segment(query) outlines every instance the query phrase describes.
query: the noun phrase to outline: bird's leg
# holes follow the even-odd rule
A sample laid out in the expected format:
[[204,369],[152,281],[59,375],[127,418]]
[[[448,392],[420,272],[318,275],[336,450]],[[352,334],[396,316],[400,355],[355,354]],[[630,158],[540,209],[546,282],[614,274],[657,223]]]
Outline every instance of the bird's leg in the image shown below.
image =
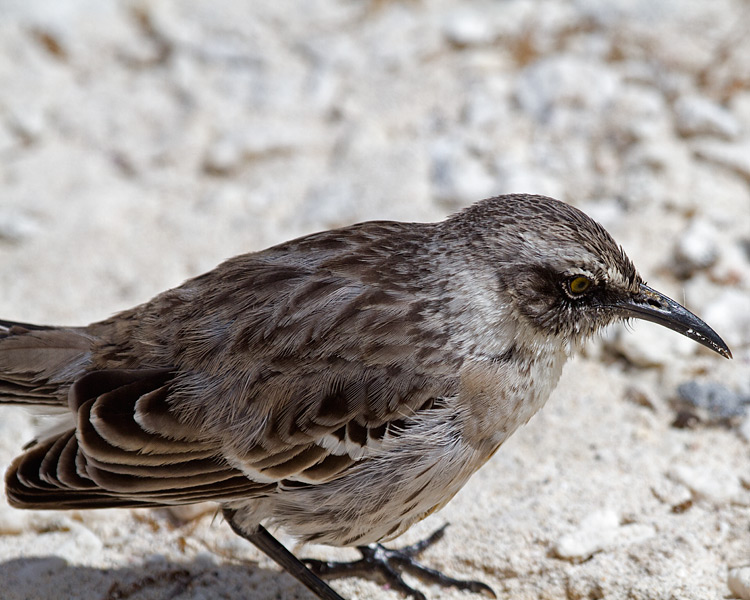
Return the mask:
[[443,537],[446,524],[424,540],[400,549],[389,549],[379,544],[356,547],[363,557],[359,560],[350,562],[331,562],[312,559],[303,559],[304,563],[317,575],[324,578],[336,578],[357,575],[371,578],[374,574],[382,578],[389,587],[417,600],[426,600],[425,595],[407,584],[401,576],[401,572],[406,572],[427,583],[485,594],[496,599],[494,591],[487,585],[478,581],[467,581],[451,578],[436,570],[426,567],[415,560],[420,553]]
[[236,511],[225,507],[222,512],[229,525],[236,534],[252,543],[309,589],[321,600],[345,600],[309,569],[263,527],[259,525],[253,533],[246,533],[234,520]]

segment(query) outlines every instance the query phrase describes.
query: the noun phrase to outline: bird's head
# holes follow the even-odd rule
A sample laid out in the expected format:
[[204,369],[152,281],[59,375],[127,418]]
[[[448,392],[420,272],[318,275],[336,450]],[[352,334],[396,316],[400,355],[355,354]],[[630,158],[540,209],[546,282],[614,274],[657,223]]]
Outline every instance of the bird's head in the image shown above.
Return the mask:
[[620,319],[636,318],[655,322],[688,337],[730,359],[731,353],[724,341],[704,322],[675,301],[645,285],[631,261],[602,226],[574,207],[548,197],[527,195],[510,195],[494,198],[478,203],[454,217],[456,228],[463,231],[476,254],[497,273],[498,292],[516,317],[530,324],[542,335],[559,339],[576,346],[608,324]]

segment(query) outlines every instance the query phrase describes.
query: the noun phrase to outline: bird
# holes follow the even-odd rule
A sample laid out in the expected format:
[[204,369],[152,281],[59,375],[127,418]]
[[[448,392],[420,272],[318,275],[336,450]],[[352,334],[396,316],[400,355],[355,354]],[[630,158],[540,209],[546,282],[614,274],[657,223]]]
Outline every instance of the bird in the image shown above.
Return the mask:
[[[307,235],[257,252],[240,255],[140,305],[83,327],[47,326],[0,320],[0,403],[34,406],[59,415],[60,424],[30,442],[8,468],[5,478],[7,499],[13,507],[33,509],[88,509],[118,507],[155,507],[214,501],[233,531],[256,546],[323,600],[343,600],[326,579],[350,575],[370,576],[415,599],[426,596],[401,578],[406,571],[426,581],[495,596],[484,582],[457,580],[421,564],[415,558],[444,531],[406,548],[390,549],[382,545],[445,505],[514,432],[543,407],[556,385],[566,360],[608,323],[640,318],[669,328],[730,359],[731,351],[717,333],[683,306],[646,285],[629,258],[603,227],[570,204],[539,195],[509,194],[480,201],[435,224],[373,221]],[[269,532],[278,527],[303,542],[357,547],[363,559],[348,564],[297,558]]]

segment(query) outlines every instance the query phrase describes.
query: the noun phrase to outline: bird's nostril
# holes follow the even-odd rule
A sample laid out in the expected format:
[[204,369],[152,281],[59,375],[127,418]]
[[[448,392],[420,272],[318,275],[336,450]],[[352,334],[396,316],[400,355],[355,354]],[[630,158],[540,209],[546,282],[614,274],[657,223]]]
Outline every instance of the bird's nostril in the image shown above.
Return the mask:
[[646,299],[647,304],[655,308],[663,308],[662,304],[656,299],[648,297]]

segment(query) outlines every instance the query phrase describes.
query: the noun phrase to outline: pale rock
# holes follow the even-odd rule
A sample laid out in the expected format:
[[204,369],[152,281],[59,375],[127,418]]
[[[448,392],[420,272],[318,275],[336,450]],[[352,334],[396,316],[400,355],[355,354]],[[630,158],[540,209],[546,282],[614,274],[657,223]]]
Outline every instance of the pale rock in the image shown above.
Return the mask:
[[734,288],[726,287],[719,297],[708,304],[702,312],[702,317],[705,322],[709,323],[714,330],[718,332],[730,347],[742,347],[750,337],[750,292]]
[[741,484],[739,478],[734,474],[725,469],[715,466],[707,466],[693,467],[686,465],[674,465],[669,471],[668,476],[673,480],[689,488],[697,500],[706,500],[713,503],[721,504],[738,501],[741,495]]
[[628,153],[625,158],[625,164],[627,168],[632,170],[647,169],[662,179],[666,176],[678,181],[688,181],[689,170],[685,173],[691,163],[691,155],[681,142],[671,139],[665,139],[658,137],[644,138],[640,144],[634,145],[633,150]]
[[13,243],[19,243],[37,234],[41,229],[38,219],[28,212],[6,211],[0,209],[0,240]]
[[672,507],[685,504],[692,499],[692,493],[688,488],[680,483],[674,481],[667,478],[662,478],[655,482],[651,489],[652,492],[659,501]]
[[315,139],[310,129],[303,130],[292,123],[269,122],[264,124],[249,123],[218,136],[207,148],[204,163],[204,168],[208,173],[217,174],[229,174],[235,172],[245,163],[290,153]]
[[16,535],[22,533],[27,529],[31,515],[31,513],[10,507],[4,499],[0,503],[0,535]]
[[531,165],[526,161],[517,160],[507,157],[498,157],[493,164],[497,179],[496,190],[493,194],[518,193],[530,193],[544,195],[552,197],[561,197],[565,192],[565,188],[561,186],[559,178],[539,167]]
[[699,96],[684,96],[677,99],[674,105],[675,124],[679,133],[684,136],[711,135],[727,139],[734,139],[740,134],[741,130],[740,124],[730,111],[707,98]]
[[636,524],[620,525],[620,521],[616,512],[612,510],[602,510],[591,514],[583,520],[575,531],[561,537],[554,546],[554,552],[558,557],[573,560],[583,560],[598,552],[612,548],[634,544],[642,542],[655,535],[655,529],[649,525]]
[[750,600],[750,567],[746,566],[744,567],[734,568],[729,570],[727,583],[730,590],[735,597],[741,600]]
[[624,84],[612,101],[612,117],[607,126],[619,137],[626,140],[641,141],[654,138],[662,140],[669,127],[667,104],[662,94],[652,87],[630,82]]
[[605,198],[594,201],[590,201],[577,204],[580,209],[601,225],[616,237],[614,232],[621,227],[625,215],[624,204],[613,198]]
[[491,23],[486,16],[477,12],[465,10],[459,10],[449,15],[446,19],[443,25],[443,34],[450,42],[458,46],[466,46],[486,44],[492,41],[495,35]]
[[118,18],[121,7],[115,0],[70,0],[50,3],[43,0],[5,0],[0,5],[0,12],[4,20],[15,19],[36,35],[45,37],[57,48],[54,52],[59,60],[66,60],[71,56],[85,60],[90,64],[101,58],[102,54],[101,50],[114,42],[129,39],[133,29],[122,19]]
[[693,158],[685,144],[672,138],[665,132],[657,130],[650,136],[633,145],[624,155],[623,167],[624,181],[619,191],[628,201],[629,206],[635,210],[644,212],[656,202],[674,206],[680,206],[685,203],[692,184],[692,172]]
[[488,89],[476,92],[467,98],[462,109],[461,122],[470,128],[475,128],[484,132],[498,130],[507,131],[508,121],[514,117],[507,104],[498,101],[498,96],[502,97],[505,93],[508,82],[502,81],[488,82]]
[[705,160],[728,169],[736,173],[746,179],[750,179],[750,142],[745,141],[733,143],[708,140],[702,140],[693,144],[693,151],[699,157]]
[[723,243],[720,247],[720,251],[718,259],[710,268],[710,273],[712,281],[736,286],[740,289],[750,289],[750,261],[746,250],[742,247],[741,243],[729,244]]
[[9,116],[8,121],[9,127],[17,137],[25,144],[29,144],[38,141],[43,135],[48,125],[45,116],[39,107],[19,105],[16,105]]
[[204,170],[208,173],[225,175],[233,172],[241,165],[243,154],[242,144],[235,138],[231,136],[227,136],[214,141],[207,150],[204,162]]
[[633,331],[627,332],[624,325],[616,325],[617,334],[611,347],[626,358],[631,363],[640,367],[651,367],[663,365],[666,361],[674,361],[678,356],[683,358],[693,354],[697,347],[695,342],[685,337],[675,333],[666,331],[663,327],[655,324],[639,321],[635,321],[629,326]]
[[688,277],[695,271],[709,267],[715,263],[719,255],[719,232],[705,220],[696,219],[691,222],[689,226],[680,236],[676,242],[674,250],[674,261],[678,274],[682,277]]
[[[691,311],[705,321],[705,309],[709,304],[721,295],[725,288],[716,285],[716,282],[712,280],[712,271],[708,270],[699,270],[693,272],[688,279],[683,280],[682,289],[677,292],[673,292],[673,298],[678,301]],[[720,251],[723,253],[726,247],[722,246]]]
[[70,529],[70,535],[59,547],[55,549],[55,554],[65,557],[72,562],[89,562],[101,552],[104,546],[103,542],[96,534],[86,527],[78,523],[71,522]]
[[465,205],[474,201],[478,198],[483,198],[495,195],[496,189],[495,179],[488,171],[477,156],[471,155],[464,146],[453,141],[442,141],[433,146],[432,157],[432,179],[435,197],[448,205]]
[[613,100],[620,88],[619,80],[613,71],[599,62],[568,56],[556,56],[542,59],[526,68],[520,73],[515,96],[521,108],[541,123],[549,122],[551,112],[573,106],[577,112],[586,112],[591,119],[591,113],[602,111]]

